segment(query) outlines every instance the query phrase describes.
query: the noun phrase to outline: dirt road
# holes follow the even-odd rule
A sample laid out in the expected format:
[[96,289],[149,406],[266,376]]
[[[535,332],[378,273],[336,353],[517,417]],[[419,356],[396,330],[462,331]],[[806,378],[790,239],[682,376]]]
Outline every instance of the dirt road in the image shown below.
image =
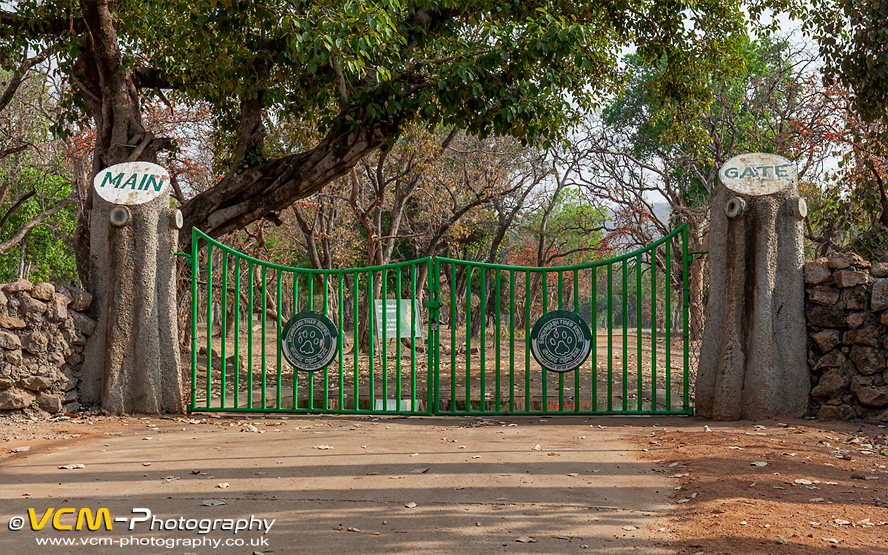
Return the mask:
[[[295,417],[254,419],[195,417],[147,418],[83,417],[52,423],[4,423],[0,459],[0,553],[10,553],[360,553],[670,553],[661,541],[670,537],[666,502],[674,484],[650,462],[641,459],[643,445],[636,440],[653,428],[654,420],[562,418],[429,418]],[[95,530],[53,530],[51,515],[40,531],[32,531],[31,518],[39,522],[49,508],[107,508],[111,519],[126,519]],[[243,546],[198,546],[185,541],[243,541]],[[76,526],[76,516],[63,513],[57,523]],[[223,530],[229,518],[232,527],[244,527],[236,521],[251,522],[249,530]],[[37,543],[68,538],[76,544],[51,546]],[[200,534],[201,527],[212,525],[218,529]],[[113,545],[82,545],[110,540]]]

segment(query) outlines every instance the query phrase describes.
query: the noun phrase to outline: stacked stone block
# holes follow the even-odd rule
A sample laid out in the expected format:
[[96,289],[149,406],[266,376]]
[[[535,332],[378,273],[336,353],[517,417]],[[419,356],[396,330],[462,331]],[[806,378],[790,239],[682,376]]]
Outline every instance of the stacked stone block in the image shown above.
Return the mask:
[[822,419],[856,419],[861,418],[888,421],[888,288],[888,262],[871,264],[858,255],[846,253],[826,258],[819,258],[804,265],[804,276],[806,287],[806,316],[809,336],[808,363],[811,370],[811,413]]
[[83,359],[81,354],[87,338],[95,329],[95,322],[86,314],[92,299],[90,293],[68,286],[58,290],[50,283],[33,284],[25,279],[17,279],[8,284],[0,285],[0,416],[9,415],[36,416],[79,409],[77,388]]

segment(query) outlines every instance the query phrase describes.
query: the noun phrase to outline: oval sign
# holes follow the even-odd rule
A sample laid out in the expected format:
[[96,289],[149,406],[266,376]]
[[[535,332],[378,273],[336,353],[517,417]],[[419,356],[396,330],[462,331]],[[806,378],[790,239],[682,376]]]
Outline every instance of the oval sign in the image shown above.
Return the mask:
[[144,204],[160,196],[169,194],[170,182],[170,176],[166,169],[156,164],[145,162],[127,162],[109,167],[99,171],[94,180],[94,188],[101,198],[113,204],[132,205]]
[[338,351],[339,343],[338,331],[332,321],[326,315],[313,311],[303,311],[298,313],[287,322],[282,331],[281,340],[282,352],[286,360],[296,369],[311,372],[324,368],[330,363]]
[[772,194],[791,186],[797,180],[797,171],[795,165],[785,158],[777,155],[762,153],[748,153],[735,156],[728,160],[719,171],[719,176],[722,182],[728,189],[741,194],[759,196]]
[[589,356],[591,349],[592,337],[589,327],[579,315],[573,312],[564,310],[555,310],[547,313],[538,319],[531,331],[531,351],[534,357],[544,369],[559,372],[567,372],[578,368]]

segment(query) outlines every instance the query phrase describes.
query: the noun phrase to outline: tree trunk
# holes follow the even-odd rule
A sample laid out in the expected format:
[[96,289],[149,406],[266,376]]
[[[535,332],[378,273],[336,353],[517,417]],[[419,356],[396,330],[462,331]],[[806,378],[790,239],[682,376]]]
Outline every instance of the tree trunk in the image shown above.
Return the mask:
[[91,403],[101,402],[102,407],[113,413],[141,413],[182,412],[184,408],[182,377],[180,372],[176,302],[175,259],[177,230],[171,228],[169,200],[162,196],[145,204],[132,207],[132,219],[122,227],[111,226],[108,216],[113,205],[98,197],[94,199],[91,230],[91,291],[94,300],[91,310],[97,321],[95,332],[89,337],[84,351],[83,376],[80,392],[82,402]]
[[94,177],[103,168],[127,161],[155,161],[158,150],[172,144],[167,140],[156,139],[142,127],[138,93],[119,47],[117,33],[119,4],[98,0],[82,0],[83,19],[87,29],[82,52],[74,67],[75,79],[93,116],[97,133],[92,170],[85,184],[89,187],[85,202],[84,223],[89,226],[78,234],[80,259],[88,251],[88,273],[80,277],[94,298],[91,311],[98,324],[85,345],[80,398],[84,403],[99,403],[112,413],[183,412],[183,390],[179,364],[179,351],[176,306],[175,257],[178,231],[171,228],[169,198],[163,195],[146,203],[130,207],[131,217],[128,224],[114,228],[109,221],[109,213],[113,205],[100,198],[91,186]]

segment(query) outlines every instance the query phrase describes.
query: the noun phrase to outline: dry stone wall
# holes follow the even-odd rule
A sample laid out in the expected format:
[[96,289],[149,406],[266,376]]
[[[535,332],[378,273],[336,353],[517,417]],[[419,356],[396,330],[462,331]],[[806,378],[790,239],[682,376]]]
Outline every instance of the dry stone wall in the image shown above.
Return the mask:
[[95,322],[86,314],[92,299],[90,294],[80,289],[67,287],[58,290],[50,283],[33,284],[25,279],[16,279],[8,284],[0,285],[0,417],[14,415],[36,416],[79,409],[77,385],[81,376],[82,352],[86,339],[94,330]]
[[808,362],[811,372],[811,413],[821,419],[867,419],[888,421],[888,288],[888,262],[871,263],[854,254],[841,254],[828,258],[819,258],[804,265],[804,276],[806,287],[806,315],[808,330]]

